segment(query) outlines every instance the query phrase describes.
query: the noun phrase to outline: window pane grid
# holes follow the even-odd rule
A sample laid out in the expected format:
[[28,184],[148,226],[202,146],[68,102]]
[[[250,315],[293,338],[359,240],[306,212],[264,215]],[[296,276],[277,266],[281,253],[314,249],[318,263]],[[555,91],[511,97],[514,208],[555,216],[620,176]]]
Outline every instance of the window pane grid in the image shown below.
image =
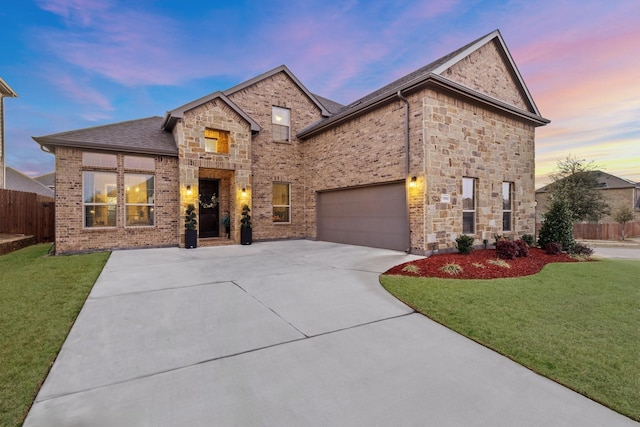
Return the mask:
[[273,190],[272,198],[273,220],[274,223],[290,223],[290,184],[286,183],[273,183]]
[[463,216],[463,234],[475,234],[475,222],[476,217],[475,212],[475,178],[463,178],[462,182]]
[[273,106],[272,109],[272,137],[274,141],[289,142],[290,114],[290,110],[285,108],[277,107]]
[[125,174],[125,198],[126,206],[125,210],[126,226],[150,226],[154,225],[154,175],[132,174]]
[[84,215],[84,226],[89,228],[94,227],[116,227],[117,185],[117,174],[106,172],[95,172],[85,171],[83,174],[83,193]]
[[513,200],[513,183],[509,182],[502,182],[502,200],[503,210],[502,227],[503,231],[512,231],[512,222]]

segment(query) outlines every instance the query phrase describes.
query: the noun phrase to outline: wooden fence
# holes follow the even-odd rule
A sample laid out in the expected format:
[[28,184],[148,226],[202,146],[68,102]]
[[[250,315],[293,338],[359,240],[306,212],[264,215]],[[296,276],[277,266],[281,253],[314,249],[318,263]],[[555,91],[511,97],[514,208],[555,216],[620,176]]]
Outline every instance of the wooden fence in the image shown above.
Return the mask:
[[39,195],[35,193],[30,193],[10,190],[0,189],[0,233],[34,235],[38,243],[53,241],[55,237],[55,206],[54,199],[49,197]]
[[[574,237],[577,239],[592,240],[621,240],[621,225],[617,223],[607,223],[603,224],[574,224]],[[625,225],[626,237],[640,236],[640,222],[630,222]]]

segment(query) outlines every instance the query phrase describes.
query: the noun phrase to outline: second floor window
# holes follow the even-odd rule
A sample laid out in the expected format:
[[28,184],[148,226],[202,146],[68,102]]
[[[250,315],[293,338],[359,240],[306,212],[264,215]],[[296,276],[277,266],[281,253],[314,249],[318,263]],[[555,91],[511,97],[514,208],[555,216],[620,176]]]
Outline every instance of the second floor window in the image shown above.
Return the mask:
[[204,137],[205,147],[205,151],[213,153],[228,154],[229,152],[229,133],[224,131],[207,128],[206,127]]
[[272,136],[274,141],[281,142],[289,142],[290,134],[290,110],[285,108],[277,107],[273,106],[272,109]]

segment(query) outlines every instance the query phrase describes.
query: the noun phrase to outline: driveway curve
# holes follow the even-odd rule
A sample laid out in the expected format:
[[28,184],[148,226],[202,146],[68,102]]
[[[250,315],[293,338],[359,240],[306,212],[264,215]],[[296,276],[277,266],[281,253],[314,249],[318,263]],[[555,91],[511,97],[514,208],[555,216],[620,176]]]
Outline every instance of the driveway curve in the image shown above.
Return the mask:
[[261,426],[265,425],[294,426],[415,425],[452,426],[622,426],[639,424],[555,383],[459,335],[417,313],[391,296],[379,285],[378,276],[392,266],[418,257],[399,252],[323,242],[298,240],[187,250],[175,248],[114,251],[90,294],[26,420],[25,426]]

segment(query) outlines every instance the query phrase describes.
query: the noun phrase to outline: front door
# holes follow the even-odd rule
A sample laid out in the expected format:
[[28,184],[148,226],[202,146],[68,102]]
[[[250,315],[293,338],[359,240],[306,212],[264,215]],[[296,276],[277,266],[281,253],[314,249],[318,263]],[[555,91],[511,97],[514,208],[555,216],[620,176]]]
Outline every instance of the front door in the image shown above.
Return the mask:
[[219,180],[202,179],[199,182],[199,238],[219,237]]

